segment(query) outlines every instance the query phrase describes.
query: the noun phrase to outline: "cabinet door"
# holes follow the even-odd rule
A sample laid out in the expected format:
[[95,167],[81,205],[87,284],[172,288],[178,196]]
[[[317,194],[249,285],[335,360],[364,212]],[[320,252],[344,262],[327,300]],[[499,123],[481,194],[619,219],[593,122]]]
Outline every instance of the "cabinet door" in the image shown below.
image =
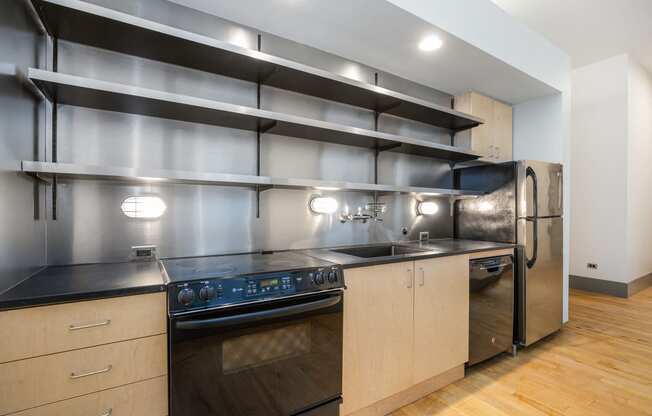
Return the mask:
[[512,160],[512,150],[513,128],[512,122],[513,120],[512,107],[508,105],[495,101],[494,102],[494,118],[492,126],[493,132],[494,160],[502,162]]
[[473,115],[484,119],[485,123],[471,130],[471,134],[472,150],[484,155],[488,158],[492,158],[494,152],[493,145],[493,129],[494,109],[493,100],[490,98],[477,93],[471,93],[471,110]]
[[464,364],[468,359],[469,309],[469,256],[452,256],[416,261],[415,265],[414,336],[414,383],[418,383],[438,375],[454,367]]
[[414,261],[345,270],[346,291],[344,305],[343,392],[342,414],[345,415],[365,407],[408,388],[413,384],[413,307]]

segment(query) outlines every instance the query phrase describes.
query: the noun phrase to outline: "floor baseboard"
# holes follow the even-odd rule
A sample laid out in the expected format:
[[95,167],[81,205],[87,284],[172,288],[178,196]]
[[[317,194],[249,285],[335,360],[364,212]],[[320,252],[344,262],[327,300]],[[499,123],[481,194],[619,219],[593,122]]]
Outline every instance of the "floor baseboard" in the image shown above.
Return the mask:
[[576,289],[589,292],[599,293],[622,298],[627,298],[647,288],[652,286],[652,272],[629,282],[620,282],[573,275],[569,275],[569,284],[570,288]]

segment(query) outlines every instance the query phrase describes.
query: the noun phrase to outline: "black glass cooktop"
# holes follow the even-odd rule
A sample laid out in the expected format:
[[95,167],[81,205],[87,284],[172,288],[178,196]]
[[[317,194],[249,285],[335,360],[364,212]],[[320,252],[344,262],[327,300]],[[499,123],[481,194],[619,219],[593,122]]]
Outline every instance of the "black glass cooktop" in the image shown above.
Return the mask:
[[177,283],[198,280],[205,280],[219,278],[226,278],[238,276],[289,271],[298,271],[306,269],[334,266],[334,263],[314,258],[307,255],[295,252],[274,252],[267,254],[247,254],[220,256],[215,256],[169,259],[161,261],[170,283]]

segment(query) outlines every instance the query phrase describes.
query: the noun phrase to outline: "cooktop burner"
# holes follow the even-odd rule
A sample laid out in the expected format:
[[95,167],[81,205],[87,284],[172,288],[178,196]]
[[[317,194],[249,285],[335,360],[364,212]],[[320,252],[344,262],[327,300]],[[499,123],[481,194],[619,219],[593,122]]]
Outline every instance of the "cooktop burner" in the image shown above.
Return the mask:
[[197,257],[161,260],[170,283],[190,282],[191,281],[234,277],[238,276],[287,271],[297,271],[308,269],[333,266],[334,264],[326,261],[317,259],[306,255],[294,252],[275,252],[267,254],[247,254],[220,256]]

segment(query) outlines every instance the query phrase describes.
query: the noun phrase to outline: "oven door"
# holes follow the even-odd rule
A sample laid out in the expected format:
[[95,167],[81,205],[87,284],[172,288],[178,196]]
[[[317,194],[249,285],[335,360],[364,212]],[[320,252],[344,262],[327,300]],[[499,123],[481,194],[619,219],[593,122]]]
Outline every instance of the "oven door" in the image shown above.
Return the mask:
[[[284,416],[302,414],[337,415],[339,406],[333,402],[341,397],[342,371],[342,316],[343,294],[339,291],[334,293],[306,296],[216,310],[179,317],[172,317],[170,321],[170,416],[275,416]],[[330,408],[333,412],[321,413]]]

